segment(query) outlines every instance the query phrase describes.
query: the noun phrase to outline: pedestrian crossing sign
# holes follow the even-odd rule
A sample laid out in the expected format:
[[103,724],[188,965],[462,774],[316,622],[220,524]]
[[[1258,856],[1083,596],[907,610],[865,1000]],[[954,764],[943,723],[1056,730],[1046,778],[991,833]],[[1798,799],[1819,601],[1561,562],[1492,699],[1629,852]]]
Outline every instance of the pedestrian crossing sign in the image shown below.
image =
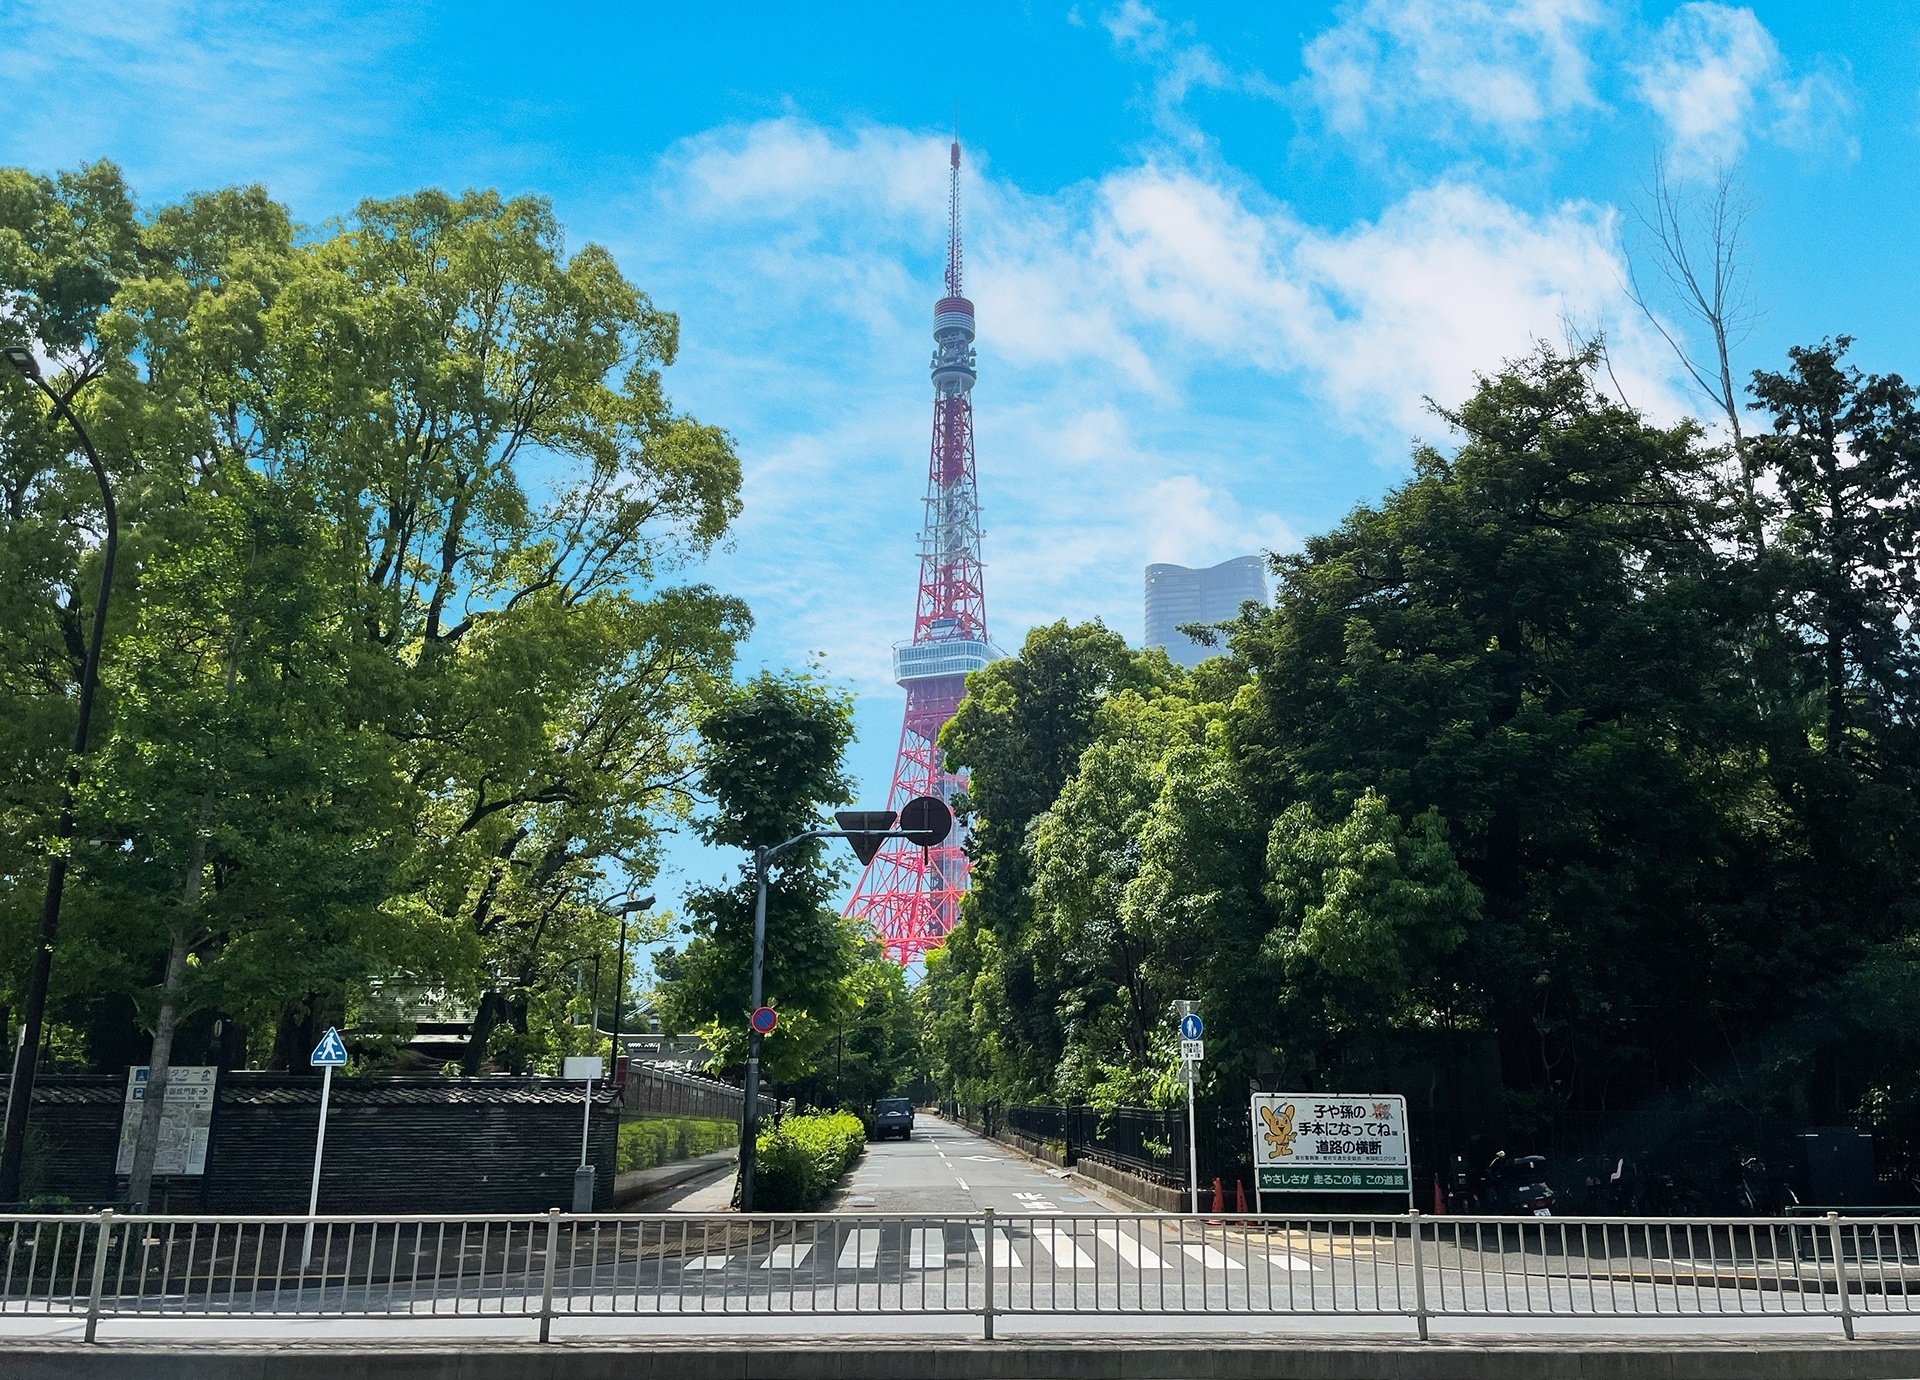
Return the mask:
[[347,1064],[347,1055],[342,1038],[336,1028],[329,1027],[310,1057],[310,1066],[318,1068],[341,1068]]

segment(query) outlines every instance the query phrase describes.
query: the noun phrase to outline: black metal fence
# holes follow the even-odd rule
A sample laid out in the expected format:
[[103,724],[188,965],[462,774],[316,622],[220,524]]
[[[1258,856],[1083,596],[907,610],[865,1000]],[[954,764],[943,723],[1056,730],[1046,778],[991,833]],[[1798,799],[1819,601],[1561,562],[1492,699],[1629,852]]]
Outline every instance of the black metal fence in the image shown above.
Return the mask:
[[[1495,1151],[1544,1155],[1559,1210],[1575,1213],[1682,1216],[1716,1213],[1774,1214],[1804,1204],[1831,1207],[1920,1204],[1920,1148],[1907,1137],[1863,1127],[1813,1128],[1787,1118],[1640,1108],[1626,1113],[1560,1112],[1538,1127],[1504,1136],[1467,1135],[1443,1119],[1420,1127],[1412,1145],[1415,1202],[1428,1211],[1452,1181],[1456,1154],[1470,1175],[1485,1171]],[[1189,1175],[1185,1111],[1036,1104],[946,1104],[942,1111],[989,1137],[1019,1136],[1057,1153],[1067,1165],[1089,1158],[1135,1173],[1159,1185],[1185,1187]],[[1252,1192],[1251,1133],[1241,1113],[1201,1105],[1196,1128],[1199,1178],[1204,1192],[1219,1178],[1230,1207],[1238,1184]]]
[[[1185,1187],[1190,1167],[1185,1112],[1135,1108],[1102,1109],[1091,1106],[945,1103],[941,1106],[945,1114],[988,1136],[1019,1135],[1059,1153],[1068,1165],[1087,1158],[1121,1168],[1168,1187]],[[1250,1144],[1245,1126],[1236,1119],[1229,1127],[1203,1111],[1195,1125],[1201,1183],[1220,1178],[1229,1193],[1235,1183],[1250,1185]]]

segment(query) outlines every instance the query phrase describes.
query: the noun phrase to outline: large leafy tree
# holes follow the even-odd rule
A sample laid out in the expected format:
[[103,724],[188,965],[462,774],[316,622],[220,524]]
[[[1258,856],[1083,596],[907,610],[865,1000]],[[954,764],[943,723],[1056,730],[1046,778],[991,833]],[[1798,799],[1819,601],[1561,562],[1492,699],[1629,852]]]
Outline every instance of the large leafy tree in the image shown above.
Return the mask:
[[[969,1026],[981,1024],[988,1005],[1005,1015],[1010,1078],[1031,1089],[1045,1088],[1064,1045],[1056,992],[1040,969],[1050,960],[1041,952],[1032,924],[1033,863],[1027,848],[1027,829],[1055,800],[1093,736],[1095,716],[1104,698],[1125,687],[1148,685],[1157,674],[1153,664],[1132,653],[1119,635],[1098,624],[1069,625],[1063,621],[1030,631],[1020,654],[969,676],[967,696],[941,736],[948,762],[970,776],[963,814],[971,816],[972,881],[959,928],[975,930],[977,939],[948,940],[953,955],[937,971],[942,982],[968,990]],[[974,966],[991,958],[990,971]]]
[[[552,955],[606,943],[588,893],[608,867],[646,876],[660,820],[685,809],[694,757],[693,723],[722,683],[747,615],[739,603],[703,588],[655,590],[659,577],[712,544],[738,510],[738,464],[726,436],[673,410],[659,377],[677,349],[677,323],[623,278],[607,252],[590,244],[568,255],[549,207],[538,199],[432,193],[362,205],[352,223],[313,250],[311,270],[283,296],[277,315],[302,457],[359,582],[354,608],[367,643],[383,652],[403,702],[403,770],[419,794],[417,903],[454,930],[478,1013],[465,1064],[476,1069],[493,1049],[523,1063],[531,997],[551,978]],[[313,1036],[325,994],[317,993],[287,1045]]]
[[[595,245],[569,252],[545,202],[476,193],[370,202],[340,225],[303,235],[259,188],[216,191],[143,215],[110,167],[49,179],[0,172],[0,330],[42,351],[99,443],[121,499],[123,551],[62,966],[61,1016],[102,1063],[151,1058],[159,1088],[177,1036],[206,1052],[207,1026],[221,1019],[229,1058],[301,1059],[323,1023],[435,992],[478,1009],[468,1064],[523,1065],[566,1032],[537,1028],[565,1018],[560,969],[586,949],[612,958],[613,924],[593,898],[613,875],[646,880],[659,831],[690,806],[699,716],[721,696],[747,615],[738,601],[673,576],[717,539],[738,509],[738,465],[726,436],[673,410],[661,382],[677,330]],[[21,933],[58,772],[92,586],[92,491],[32,394],[0,383],[0,476],[4,489],[0,760],[7,762],[0,924]],[[115,1033],[145,1025],[149,1048]]]

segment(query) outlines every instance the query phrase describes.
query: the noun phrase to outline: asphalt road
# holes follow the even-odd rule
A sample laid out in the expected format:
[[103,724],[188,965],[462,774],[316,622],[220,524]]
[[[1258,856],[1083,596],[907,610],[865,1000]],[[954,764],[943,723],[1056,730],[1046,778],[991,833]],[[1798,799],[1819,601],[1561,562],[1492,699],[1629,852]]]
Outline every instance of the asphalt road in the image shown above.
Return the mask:
[[837,1212],[905,1214],[976,1214],[989,1207],[1000,1213],[1102,1213],[1112,1209],[1070,1175],[1054,1172],[931,1114],[921,1112],[911,1139],[872,1142],[834,1206]]

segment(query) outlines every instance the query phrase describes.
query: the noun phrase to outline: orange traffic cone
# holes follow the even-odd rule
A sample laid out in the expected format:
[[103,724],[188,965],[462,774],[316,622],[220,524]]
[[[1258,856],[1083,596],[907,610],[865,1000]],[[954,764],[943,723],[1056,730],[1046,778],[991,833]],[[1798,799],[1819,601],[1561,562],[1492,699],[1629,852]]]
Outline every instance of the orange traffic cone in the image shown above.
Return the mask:
[[1248,1212],[1248,1207],[1245,1186],[1243,1181],[1236,1180],[1235,1207],[1236,1214],[1245,1216]]
[[1225,1200],[1222,1181],[1221,1177],[1216,1177],[1213,1182],[1212,1213],[1219,1214],[1225,1212]]
[[1433,1211],[1435,1215],[1446,1215],[1445,1199],[1442,1189],[1439,1175],[1435,1174],[1433,1182]]

